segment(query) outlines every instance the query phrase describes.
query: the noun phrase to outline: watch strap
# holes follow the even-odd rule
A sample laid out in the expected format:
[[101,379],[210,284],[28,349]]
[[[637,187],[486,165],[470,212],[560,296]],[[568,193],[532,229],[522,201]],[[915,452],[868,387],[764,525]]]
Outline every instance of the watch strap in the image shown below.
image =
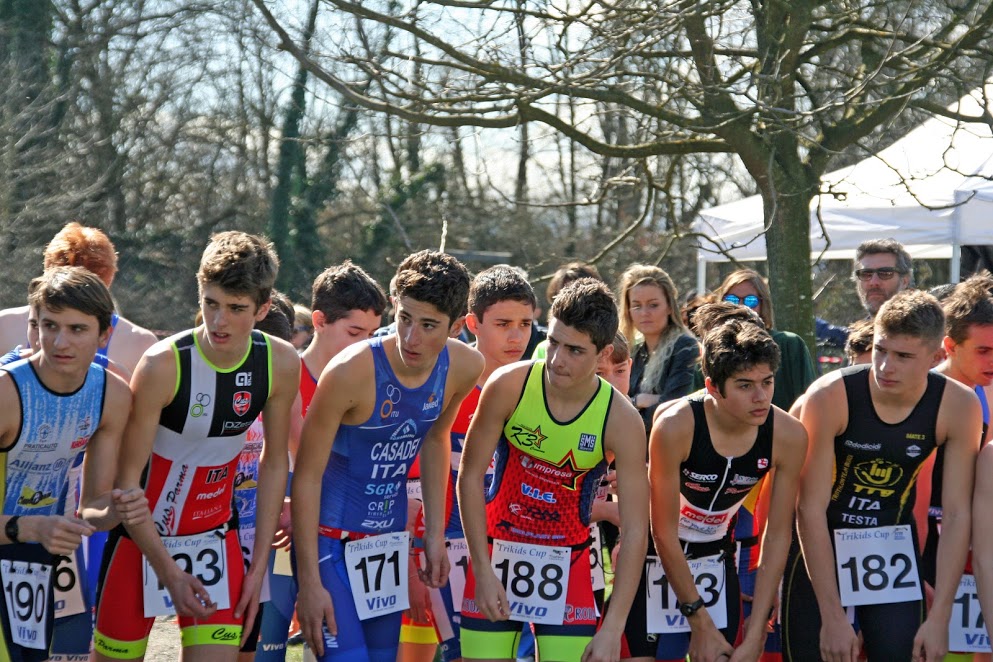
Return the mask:
[[19,534],[19,526],[18,524],[19,516],[13,516],[8,519],[5,525],[5,534],[8,539],[15,543],[20,543]]

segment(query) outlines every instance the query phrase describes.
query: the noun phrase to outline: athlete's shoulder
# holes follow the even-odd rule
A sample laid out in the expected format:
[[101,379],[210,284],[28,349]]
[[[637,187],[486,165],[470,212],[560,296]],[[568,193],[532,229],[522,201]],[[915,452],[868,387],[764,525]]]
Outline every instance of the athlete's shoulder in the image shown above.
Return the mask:
[[776,444],[784,443],[791,445],[806,447],[807,439],[807,435],[806,430],[800,421],[792,416],[787,412],[774,405],[773,405],[770,413],[773,417],[773,437]]
[[106,385],[106,393],[108,404],[115,406],[130,406],[132,394],[129,384],[119,375],[108,369],[104,369]]
[[29,306],[21,306],[17,307],[0,310],[0,347],[4,351],[11,349],[15,346],[25,344],[27,333],[27,325]]
[[806,402],[804,406],[806,407],[808,403],[819,403],[815,406],[824,406],[825,403],[832,403],[839,398],[845,397],[844,377],[851,372],[844,370],[836,370],[822,376],[815,380],[808,388],[806,392]]
[[300,369],[301,359],[295,348],[289,342],[273,336],[266,334],[271,350],[273,362],[273,366],[276,372],[282,372],[288,370],[294,371]]
[[982,408],[978,397],[974,390],[955,380],[937,374],[946,382],[940,405],[940,413],[951,421],[959,420],[963,417],[976,416],[981,420],[982,414]]
[[134,323],[123,317],[119,317],[118,322],[114,330],[114,338],[119,341],[123,339],[133,346],[143,351],[149,348],[158,341],[157,336],[151,331]]
[[449,353],[449,358],[450,370],[455,369],[460,375],[464,375],[474,383],[484,368],[485,361],[481,353],[460,340],[449,338],[446,343]]

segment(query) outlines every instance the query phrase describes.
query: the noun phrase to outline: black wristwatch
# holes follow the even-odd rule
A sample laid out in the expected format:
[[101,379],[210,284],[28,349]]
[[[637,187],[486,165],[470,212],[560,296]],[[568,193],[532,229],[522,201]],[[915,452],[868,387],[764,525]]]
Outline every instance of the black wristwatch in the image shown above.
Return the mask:
[[679,605],[680,613],[685,617],[691,617],[705,605],[704,601],[702,597],[691,603],[684,603]]
[[11,541],[15,543],[19,543],[19,526],[18,524],[19,516],[13,516],[7,520],[5,527],[5,536]]

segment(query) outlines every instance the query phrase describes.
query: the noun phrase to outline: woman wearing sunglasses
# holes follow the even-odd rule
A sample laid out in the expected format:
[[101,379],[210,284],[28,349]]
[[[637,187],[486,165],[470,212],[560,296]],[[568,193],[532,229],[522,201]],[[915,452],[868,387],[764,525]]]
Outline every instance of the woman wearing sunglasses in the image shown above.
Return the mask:
[[636,264],[628,268],[622,275],[619,288],[620,328],[633,348],[629,395],[645,421],[646,431],[650,431],[654,412],[659,404],[689,394],[692,387],[694,368],[699,358],[699,345],[682,323],[676,289],[669,275],[658,267]]

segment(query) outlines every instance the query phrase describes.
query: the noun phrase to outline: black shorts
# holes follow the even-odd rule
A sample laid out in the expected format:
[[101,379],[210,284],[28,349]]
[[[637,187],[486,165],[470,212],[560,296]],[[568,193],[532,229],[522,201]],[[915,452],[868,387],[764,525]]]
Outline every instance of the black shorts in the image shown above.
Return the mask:
[[[54,626],[54,571],[55,559],[42,545],[34,543],[0,545],[0,561],[15,561],[19,563],[42,564],[52,567],[46,586],[34,591],[27,584],[23,589],[14,584],[9,587],[13,592],[16,610],[19,604],[27,612],[31,612],[30,618],[41,616],[45,618],[44,640],[37,642],[41,649],[15,644],[11,626],[11,615],[8,611],[6,598],[0,598],[0,623],[2,623],[2,641],[0,641],[0,660],[10,660],[10,662],[41,662],[49,658],[49,648],[52,642]],[[3,592],[8,593],[7,581],[5,577]],[[38,604],[38,600],[44,600],[44,604]]]

